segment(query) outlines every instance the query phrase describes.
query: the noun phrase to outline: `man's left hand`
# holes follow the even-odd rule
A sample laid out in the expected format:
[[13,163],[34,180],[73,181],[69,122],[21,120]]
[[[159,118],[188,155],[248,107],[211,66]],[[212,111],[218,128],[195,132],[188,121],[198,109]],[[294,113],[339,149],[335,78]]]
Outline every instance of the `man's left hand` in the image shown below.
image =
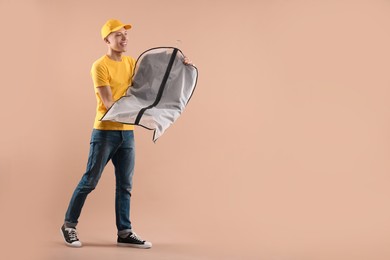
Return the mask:
[[187,57],[184,57],[183,63],[186,65],[190,65],[194,66],[194,65],[191,60]]

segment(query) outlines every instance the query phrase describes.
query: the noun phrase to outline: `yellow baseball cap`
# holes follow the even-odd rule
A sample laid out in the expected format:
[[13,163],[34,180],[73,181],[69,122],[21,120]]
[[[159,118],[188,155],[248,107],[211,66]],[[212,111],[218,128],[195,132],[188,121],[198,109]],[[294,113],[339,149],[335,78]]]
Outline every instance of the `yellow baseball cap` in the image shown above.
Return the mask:
[[104,24],[101,30],[101,35],[104,40],[110,33],[118,30],[122,28],[129,29],[132,27],[130,24],[124,24],[120,21],[115,19],[110,19]]

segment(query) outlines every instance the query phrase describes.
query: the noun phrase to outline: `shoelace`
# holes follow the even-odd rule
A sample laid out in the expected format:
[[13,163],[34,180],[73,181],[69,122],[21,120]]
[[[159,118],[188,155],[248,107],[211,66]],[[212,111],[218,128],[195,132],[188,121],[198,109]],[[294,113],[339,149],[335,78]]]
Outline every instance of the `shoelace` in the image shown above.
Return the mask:
[[143,240],[139,237],[138,237],[136,233],[133,232],[130,236],[132,238],[140,242],[144,242],[144,240]]
[[77,235],[77,234],[76,230],[71,228],[66,228],[68,229],[64,229],[68,232],[69,239],[72,241],[76,241],[78,240]]

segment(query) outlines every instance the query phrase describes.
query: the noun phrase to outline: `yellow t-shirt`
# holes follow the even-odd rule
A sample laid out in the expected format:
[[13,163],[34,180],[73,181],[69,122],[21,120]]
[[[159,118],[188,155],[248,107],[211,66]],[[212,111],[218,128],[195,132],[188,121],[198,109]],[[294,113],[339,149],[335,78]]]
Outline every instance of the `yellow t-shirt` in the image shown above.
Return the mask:
[[97,101],[96,118],[95,116],[94,128],[101,130],[134,130],[134,125],[128,125],[116,122],[106,121],[99,121],[106,112],[107,111],[97,90],[98,87],[105,86],[110,86],[112,92],[113,100],[116,101],[125,94],[127,89],[131,84],[135,66],[135,59],[129,56],[122,56],[122,61],[115,61],[111,59],[106,55],[105,55],[93,63],[91,70],[91,75],[93,80],[95,93]]

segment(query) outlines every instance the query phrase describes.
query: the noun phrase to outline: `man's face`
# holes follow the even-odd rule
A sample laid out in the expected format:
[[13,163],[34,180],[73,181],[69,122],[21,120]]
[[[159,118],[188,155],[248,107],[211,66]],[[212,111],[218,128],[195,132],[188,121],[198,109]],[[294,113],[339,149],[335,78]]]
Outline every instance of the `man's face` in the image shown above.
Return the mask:
[[113,32],[108,35],[105,40],[106,42],[110,47],[112,49],[115,51],[119,52],[123,52],[127,51],[127,45],[128,41],[127,30],[124,28],[120,28],[122,29]]

